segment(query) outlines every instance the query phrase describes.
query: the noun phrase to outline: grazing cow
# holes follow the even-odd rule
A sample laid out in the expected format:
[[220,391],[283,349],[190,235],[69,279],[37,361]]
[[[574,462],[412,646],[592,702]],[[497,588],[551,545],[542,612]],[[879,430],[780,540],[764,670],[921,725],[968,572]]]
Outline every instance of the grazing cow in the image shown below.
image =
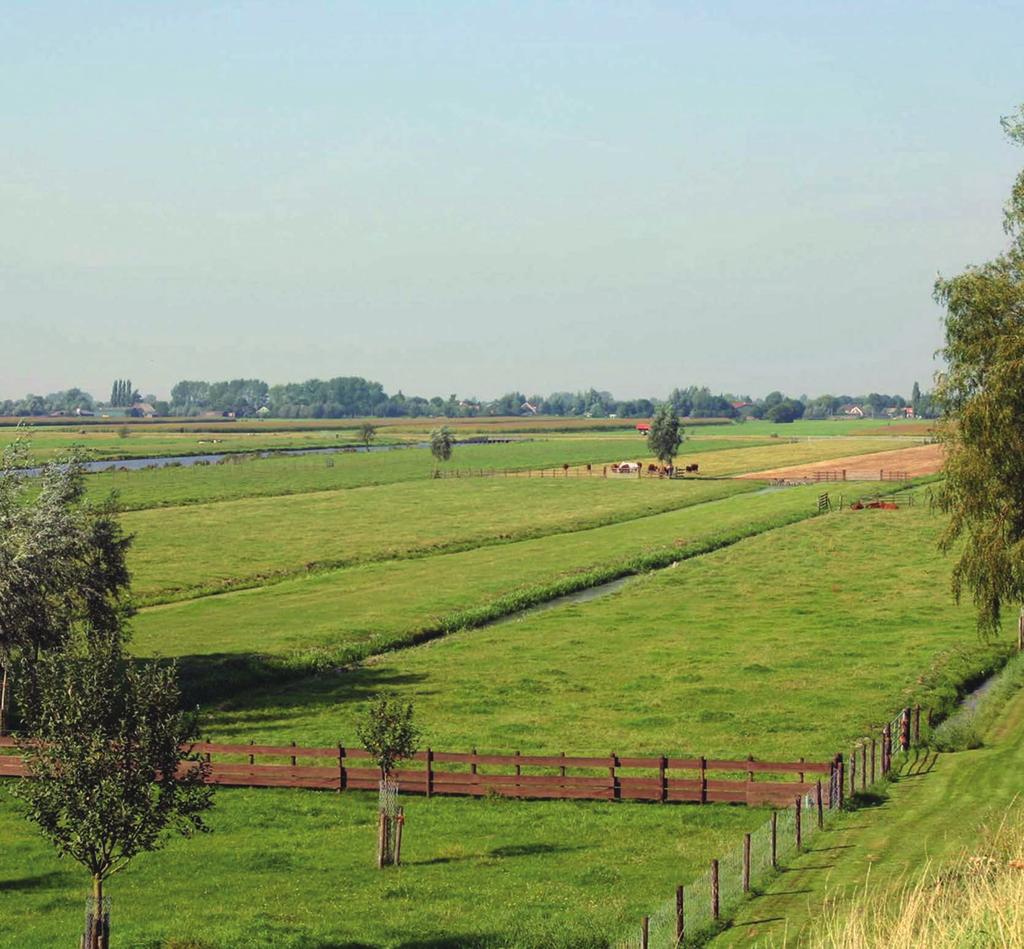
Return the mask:
[[697,473],[699,470],[699,465],[695,463],[695,464],[686,465],[684,468],[684,473]]
[[647,469],[649,474],[656,474],[659,470],[657,464],[648,464]]

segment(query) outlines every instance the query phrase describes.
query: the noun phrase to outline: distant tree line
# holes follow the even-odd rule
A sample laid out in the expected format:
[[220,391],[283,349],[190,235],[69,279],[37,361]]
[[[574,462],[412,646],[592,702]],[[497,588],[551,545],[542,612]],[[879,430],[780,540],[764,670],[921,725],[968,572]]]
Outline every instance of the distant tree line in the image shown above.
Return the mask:
[[115,381],[109,403],[99,403],[88,393],[76,388],[44,396],[30,395],[20,400],[0,401],[0,415],[26,416],[99,411],[106,407],[128,407],[142,400],[152,405],[158,416],[194,417],[213,414],[241,418],[259,416],[293,419],[328,419],[362,417],[445,417],[450,418],[537,415],[600,418],[650,418],[660,404],[670,404],[678,416],[691,418],[766,419],[782,423],[802,418],[820,419],[854,414],[877,419],[912,408],[915,417],[934,418],[941,410],[933,396],[914,382],[910,400],[896,394],[832,395],[790,397],[777,390],[759,399],[731,393],[713,393],[705,386],[674,387],[666,399],[644,398],[618,400],[607,390],[559,391],[546,396],[513,391],[489,401],[457,396],[406,396],[401,390],[389,396],[381,384],[356,376],[271,385],[259,379],[237,379],[224,381],[182,380],[173,386],[168,402],[140,395],[128,379]]

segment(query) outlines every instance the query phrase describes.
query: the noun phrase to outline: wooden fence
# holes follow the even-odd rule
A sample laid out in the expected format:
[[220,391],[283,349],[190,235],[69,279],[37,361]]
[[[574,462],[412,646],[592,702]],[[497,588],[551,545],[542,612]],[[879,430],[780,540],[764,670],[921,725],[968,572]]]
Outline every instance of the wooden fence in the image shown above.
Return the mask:
[[846,481],[895,481],[904,482],[910,479],[909,473],[904,471],[881,469],[862,471],[854,471],[846,469],[818,469],[807,472],[806,479],[816,483]]
[[[789,805],[796,795],[809,793],[815,786],[818,774],[832,775],[836,763],[794,762],[657,757],[490,754],[441,752],[427,748],[394,772],[401,792],[434,795],[482,796],[493,794],[515,798],[612,800]],[[309,747],[197,742],[190,749],[206,762],[205,779],[212,784],[257,787],[290,787],[342,791],[351,789],[378,790],[379,773],[370,754],[363,749],[343,747]],[[0,754],[0,776],[25,776],[25,766],[16,754]],[[0,738],[0,749],[16,747],[12,738]]]

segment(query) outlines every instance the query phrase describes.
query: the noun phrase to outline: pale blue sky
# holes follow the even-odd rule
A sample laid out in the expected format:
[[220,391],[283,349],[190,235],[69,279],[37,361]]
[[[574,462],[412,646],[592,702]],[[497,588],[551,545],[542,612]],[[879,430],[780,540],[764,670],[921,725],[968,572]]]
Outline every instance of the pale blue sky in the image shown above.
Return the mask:
[[695,383],[744,392],[908,391],[914,378],[927,384],[941,335],[931,282],[1002,248],[1001,207],[1024,154],[1004,143],[997,120],[1024,100],[1024,4],[951,2],[403,3],[5,3],[0,39],[0,398],[79,384],[104,397],[116,375],[163,395],[178,378],[262,377],[272,382],[360,374],[409,393],[477,395],[597,386],[624,398]]

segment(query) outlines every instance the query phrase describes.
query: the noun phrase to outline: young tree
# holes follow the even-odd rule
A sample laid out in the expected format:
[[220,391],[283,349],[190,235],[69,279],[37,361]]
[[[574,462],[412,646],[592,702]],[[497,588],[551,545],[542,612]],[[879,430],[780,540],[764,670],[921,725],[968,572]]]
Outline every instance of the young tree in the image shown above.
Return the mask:
[[363,422],[358,431],[358,436],[365,446],[368,448],[376,436],[378,427],[369,422]]
[[140,853],[158,849],[170,832],[186,835],[205,830],[202,814],[212,805],[212,787],[205,784],[201,761],[185,750],[195,734],[195,721],[178,710],[180,696],[173,667],[130,662],[122,653],[120,643],[97,636],[78,636],[62,651],[43,656],[18,678],[18,699],[24,722],[17,738],[30,776],[17,784],[14,793],[23,803],[26,815],[52,843],[60,856],[69,856],[86,868],[92,879],[91,925],[84,944],[89,949],[99,949],[108,927],[104,901],[104,882]]
[[42,653],[62,646],[78,623],[86,623],[92,635],[103,640],[120,639],[130,608],[127,597],[129,577],[125,556],[132,540],[120,528],[112,501],[99,506],[86,501],[82,457],[74,454],[44,466],[37,478],[24,477],[18,470],[29,460],[28,443],[20,438],[0,454],[0,666],[0,734],[5,726],[10,663],[21,655],[33,661]]
[[671,465],[683,440],[683,436],[676,411],[673,403],[667,402],[660,405],[652,420],[647,441],[649,450],[665,465]]
[[431,432],[430,437],[430,444],[431,452],[436,462],[442,462],[450,460],[455,442],[454,435],[447,425],[442,427]]
[[[964,542],[951,581],[958,600],[965,587],[970,590],[977,608],[979,630],[994,633],[999,627],[1003,605],[1024,602],[1024,170],[1017,176],[1005,212],[1004,227],[1011,240],[1008,249],[995,259],[950,279],[940,279],[935,286],[935,298],[946,307],[944,350],[948,367],[936,390],[946,421],[939,434],[946,447],[945,480],[939,498],[950,519],[939,545],[949,551],[962,538]],[[1022,106],[1014,116],[1002,120],[1009,139],[1024,146],[1024,110]]]
[[413,722],[413,706],[409,703],[403,703],[389,693],[381,693],[368,708],[363,719],[356,725],[356,734],[365,749],[373,755],[380,770],[380,797],[378,867],[398,863],[400,848],[400,830],[405,817],[397,806],[397,783],[390,778],[397,763],[414,755],[420,735]]

